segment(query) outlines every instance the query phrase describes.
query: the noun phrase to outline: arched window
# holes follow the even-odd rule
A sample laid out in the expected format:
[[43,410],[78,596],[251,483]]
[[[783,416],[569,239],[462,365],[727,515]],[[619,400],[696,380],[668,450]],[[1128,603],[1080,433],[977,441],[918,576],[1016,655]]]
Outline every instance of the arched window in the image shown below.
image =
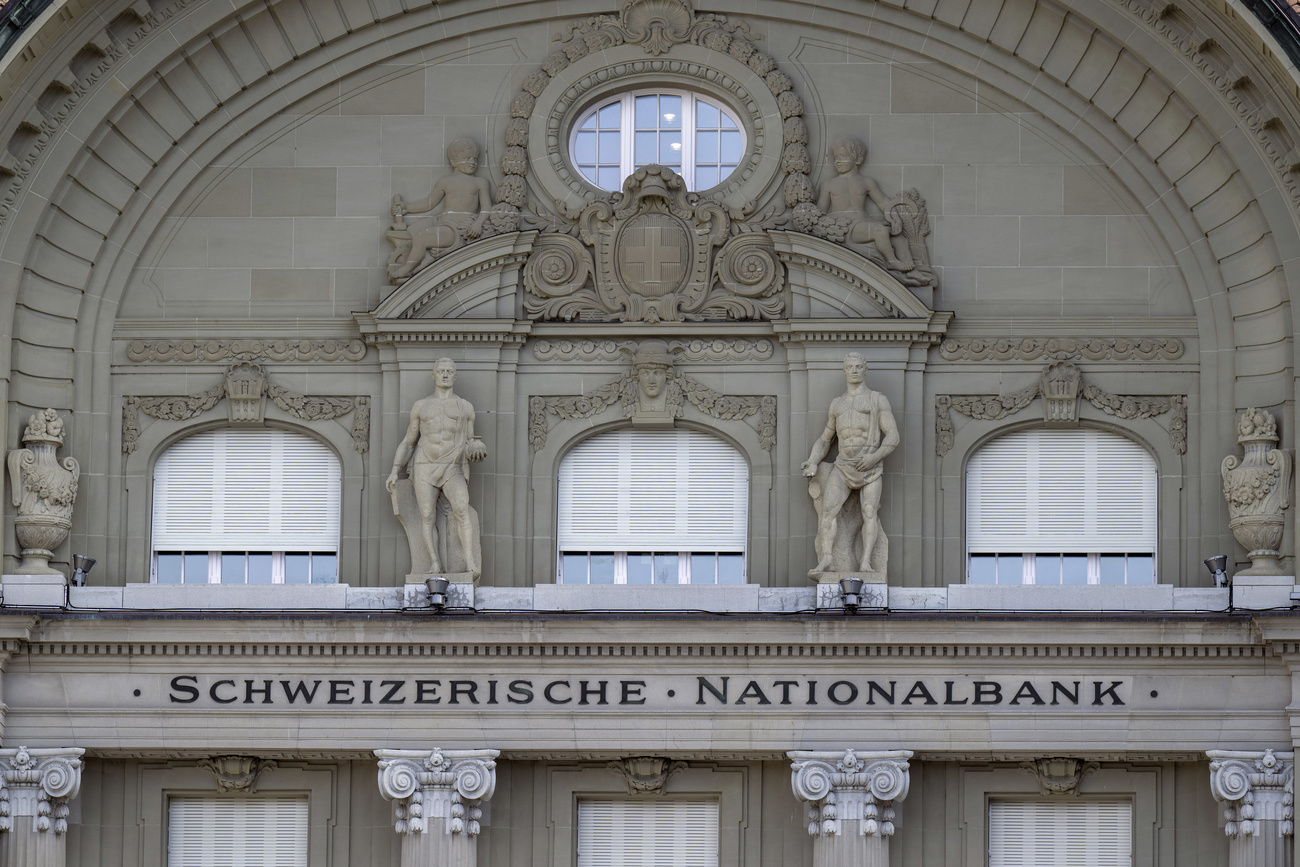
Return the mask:
[[564,457],[559,468],[558,523],[559,582],[569,584],[736,584],[745,582],[748,487],[748,467],[740,452],[714,436],[687,430],[653,431],[621,430],[585,439]]
[[162,453],[154,468],[152,540],[154,580],[160,583],[332,583],[336,581],[340,517],[341,465],[334,452],[307,435],[280,430],[212,430],[182,439]]
[[638,168],[651,164],[665,165],[683,176],[688,190],[704,190],[716,186],[736,169],[745,151],[744,131],[732,111],[702,96],[683,91],[628,93],[592,108],[580,118],[571,135],[570,156],[581,174],[595,186],[612,191],[620,189],[624,179]]
[[969,461],[966,474],[966,536],[969,584],[1151,584],[1155,577],[1157,472],[1154,459],[1142,446],[1120,435],[1093,429],[1017,431],[997,438],[980,448]]

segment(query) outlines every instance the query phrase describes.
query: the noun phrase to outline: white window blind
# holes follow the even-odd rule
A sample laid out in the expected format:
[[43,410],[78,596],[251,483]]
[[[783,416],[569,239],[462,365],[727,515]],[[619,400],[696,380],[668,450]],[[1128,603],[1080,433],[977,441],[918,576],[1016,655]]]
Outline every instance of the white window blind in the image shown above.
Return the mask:
[[192,435],[171,446],[155,464],[153,503],[153,550],[192,550],[337,551],[339,534],[341,470],[337,457],[324,445],[308,436],[280,430],[220,430]]
[[994,800],[989,804],[989,867],[1129,867],[1132,863],[1132,807],[1129,801],[1092,801],[1072,799],[1012,801]]
[[578,444],[563,460],[559,471],[559,549],[563,551],[745,551],[749,471],[745,460],[732,446],[717,438],[690,430],[658,431],[621,430],[592,437]]
[[656,798],[652,800],[579,800],[578,805],[578,867],[718,867],[718,803],[714,801],[681,801]]
[[969,552],[1155,552],[1157,470],[1152,456],[1140,445],[1117,434],[1095,430],[1032,430],[1003,435],[980,448],[967,467],[967,540]]
[[178,797],[170,798],[169,811],[167,867],[305,867],[308,863],[308,800],[304,797]]

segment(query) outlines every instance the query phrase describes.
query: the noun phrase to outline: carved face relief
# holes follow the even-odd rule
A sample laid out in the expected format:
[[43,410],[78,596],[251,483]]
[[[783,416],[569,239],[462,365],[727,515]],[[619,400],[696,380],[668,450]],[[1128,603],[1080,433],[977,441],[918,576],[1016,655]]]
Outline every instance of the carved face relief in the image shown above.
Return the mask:
[[662,395],[667,381],[667,371],[664,367],[652,366],[643,366],[638,368],[637,375],[641,390],[644,396],[654,400]]
[[455,364],[449,359],[444,359],[439,360],[436,364],[433,373],[433,377],[437,386],[445,388],[449,388],[454,385],[456,374]]
[[685,229],[680,221],[665,214],[647,213],[633,218],[624,226],[617,243],[617,274],[631,292],[656,299],[671,294],[682,285],[691,267],[693,251]]

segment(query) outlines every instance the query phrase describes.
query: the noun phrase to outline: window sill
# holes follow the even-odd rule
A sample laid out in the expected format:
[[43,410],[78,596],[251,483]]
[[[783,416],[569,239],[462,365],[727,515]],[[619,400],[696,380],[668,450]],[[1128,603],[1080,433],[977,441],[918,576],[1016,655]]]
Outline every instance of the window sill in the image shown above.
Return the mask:
[[[1228,604],[1227,590],[1215,588],[1176,588],[1171,585],[1118,586],[1114,585],[971,585],[962,584],[948,586],[946,609],[951,610],[1067,611],[1157,611],[1226,609]],[[895,593],[891,592],[891,607],[897,608],[894,597]]]
[[539,611],[580,611],[635,610],[650,611],[698,610],[714,612],[759,611],[759,585],[589,585],[539,584],[533,590],[533,608]]

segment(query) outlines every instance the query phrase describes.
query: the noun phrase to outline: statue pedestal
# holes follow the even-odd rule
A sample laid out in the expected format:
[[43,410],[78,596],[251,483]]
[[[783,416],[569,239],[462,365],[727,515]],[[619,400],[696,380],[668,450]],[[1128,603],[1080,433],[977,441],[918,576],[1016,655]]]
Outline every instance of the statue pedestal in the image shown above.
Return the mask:
[[60,573],[46,574],[22,574],[14,573],[0,576],[0,586],[5,605],[53,608],[63,608],[67,605],[68,579]]

